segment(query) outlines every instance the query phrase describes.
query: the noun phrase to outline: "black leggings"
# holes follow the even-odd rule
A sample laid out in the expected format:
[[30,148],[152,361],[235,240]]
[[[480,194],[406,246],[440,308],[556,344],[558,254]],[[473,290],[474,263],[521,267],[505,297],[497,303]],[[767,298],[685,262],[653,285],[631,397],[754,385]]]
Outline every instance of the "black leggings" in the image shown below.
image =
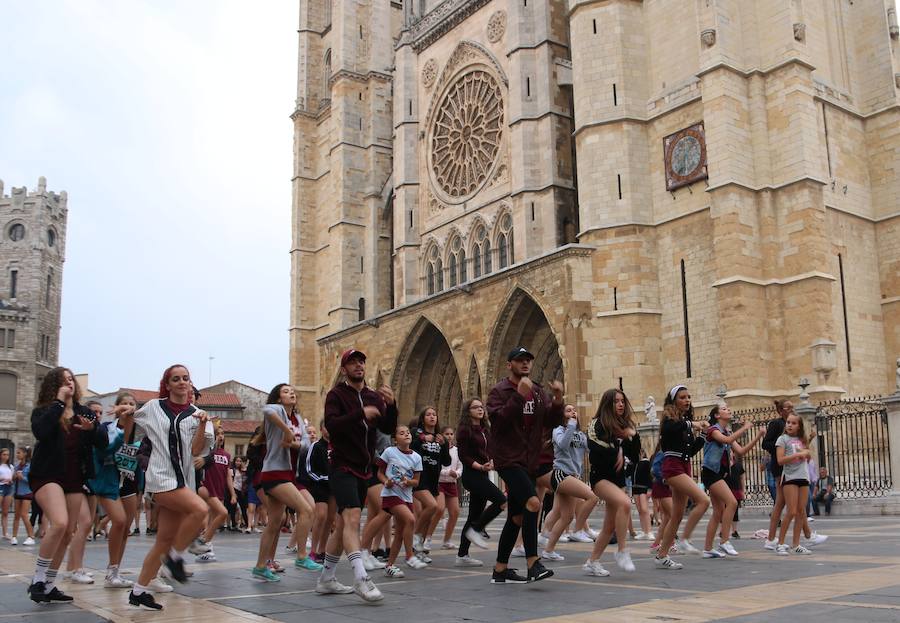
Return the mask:
[[[469,554],[470,542],[465,536],[466,530],[470,527],[479,532],[481,531],[502,512],[502,507],[506,502],[506,497],[490,480],[486,472],[478,471],[470,468],[464,470],[461,480],[463,486],[469,493],[469,513],[462,530],[458,552],[460,558]],[[492,504],[484,509],[489,500]]]
[[[524,549],[527,557],[537,557],[537,512],[527,511],[526,504],[529,499],[536,496],[535,483],[524,468],[516,466],[499,470],[499,474],[506,484],[508,492],[508,509],[507,518],[499,539],[498,546],[497,563],[507,564],[516,540],[521,530]],[[520,517],[521,526],[514,521],[515,517]]]

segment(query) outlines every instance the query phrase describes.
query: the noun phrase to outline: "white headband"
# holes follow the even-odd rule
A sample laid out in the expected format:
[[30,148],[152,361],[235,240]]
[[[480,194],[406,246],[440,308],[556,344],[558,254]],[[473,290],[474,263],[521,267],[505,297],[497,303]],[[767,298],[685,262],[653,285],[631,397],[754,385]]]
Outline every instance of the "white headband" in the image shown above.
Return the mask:
[[670,397],[670,399],[674,401],[675,397],[679,391],[683,389],[687,391],[687,387],[683,385],[677,385],[673,387],[672,388],[669,393]]

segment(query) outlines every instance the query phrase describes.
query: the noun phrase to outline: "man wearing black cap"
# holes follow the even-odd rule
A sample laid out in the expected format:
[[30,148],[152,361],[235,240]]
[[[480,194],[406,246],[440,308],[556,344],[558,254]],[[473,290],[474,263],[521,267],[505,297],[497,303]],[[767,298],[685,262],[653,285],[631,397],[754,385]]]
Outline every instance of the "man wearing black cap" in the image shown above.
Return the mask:
[[[365,384],[366,355],[360,351],[350,348],[341,355],[341,371],[346,378],[329,391],[325,399],[324,424],[330,436],[330,491],[336,502],[338,512],[334,529],[327,542],[324,566],[316,587],[317,594],[343,594],[354,592],[367,602],[380,601],[384,597],[368,576],[361,557],[359,535],[361,508],[365,501],[376,442],[376,429],[390,435],[395,432],[398,414],[392,390],[386,385],[374,391]],[[352,589],[336,581],[335,568],[345,550],[351,563],[356,580]]]
[[[508,488],[508,517],[499,539],[497,559],[491,582],[500,584],[533,582],[552,576],[553,572],[544,568],[537,555],[537,514],[540,509],[540,502],[536,494],[535,479],[544,432],[562,424],[564,416],[563,384],[557,380],[550,383],[552,398],[536,383],[529,378],[534,356],[524,347],[519,346],[509,353],[507,367],[510,374],[491,389],[487,402],[487,408],[492,428],[491,449],[496,469]],[[527,578],[508,568],[508,561],[521,528],[528,565]]]

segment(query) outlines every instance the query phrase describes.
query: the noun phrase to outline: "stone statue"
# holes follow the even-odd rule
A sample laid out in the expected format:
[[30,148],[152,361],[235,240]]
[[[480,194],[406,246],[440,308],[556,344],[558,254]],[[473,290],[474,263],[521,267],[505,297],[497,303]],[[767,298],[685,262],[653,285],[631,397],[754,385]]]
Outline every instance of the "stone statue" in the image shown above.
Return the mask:
[[[658,421],[656,414],[655,407],[655,400],[652,396],[648,396],[645,405],[645,416],[648,423],[657,423]],[[898,371],[898,375],[900,375],[900,371]],[[900,363],[900,360],[897,361]]]
[[896,380],[895,381],[896,389],[896,393],[900,393],[900,357],[896,360],[897,368],[895,375]]

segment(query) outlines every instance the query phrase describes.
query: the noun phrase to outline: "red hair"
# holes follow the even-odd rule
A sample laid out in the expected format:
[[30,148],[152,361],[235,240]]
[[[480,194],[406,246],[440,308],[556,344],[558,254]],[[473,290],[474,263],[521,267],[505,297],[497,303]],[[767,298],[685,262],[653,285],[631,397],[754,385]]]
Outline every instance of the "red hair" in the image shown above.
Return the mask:
[[161,379],[159,387],[159,398],[164,399],[169,398],[169,391],[167,385],[174,369],[180,367],[184,368],[190,375],[188,368],[182,364],[173,364],[165,370]]

